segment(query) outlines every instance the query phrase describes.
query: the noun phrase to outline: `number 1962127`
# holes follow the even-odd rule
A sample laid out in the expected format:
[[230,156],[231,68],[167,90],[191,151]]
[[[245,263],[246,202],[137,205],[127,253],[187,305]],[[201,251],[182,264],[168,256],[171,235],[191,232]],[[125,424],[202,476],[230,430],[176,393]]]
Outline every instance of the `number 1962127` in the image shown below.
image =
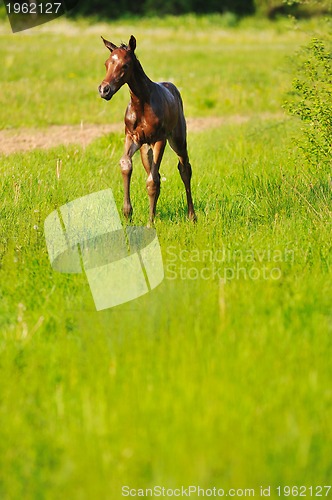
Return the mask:
[[331,489],[331,485],[326,485],[324,486],[314,486],[316,487],[310,486],[279,486],[275,489],[277,489],[277,493],[279,497],[281,496],[285,497],[290,496],[292,497],[297,496],[306,496],[325,497],[329,494]]
[[22,3],[15,2],[17,3],[10,3],[6,4],[8,14],[55,14],[60,13],[59,11],[62,6],[62,3],[36,3],[32,2],[30,3],[26,2]]

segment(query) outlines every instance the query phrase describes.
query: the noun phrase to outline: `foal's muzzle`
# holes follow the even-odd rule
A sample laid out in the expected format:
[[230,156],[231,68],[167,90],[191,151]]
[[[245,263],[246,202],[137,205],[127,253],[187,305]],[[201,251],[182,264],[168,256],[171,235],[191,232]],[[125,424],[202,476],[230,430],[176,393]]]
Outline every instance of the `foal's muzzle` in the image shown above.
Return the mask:
[[115,92],[112,92],[111,86],[108,84],[104,84],[106,85],[99,85],[98,90],[101,97],[107,100],[110,100],[112,97],[114,93]]

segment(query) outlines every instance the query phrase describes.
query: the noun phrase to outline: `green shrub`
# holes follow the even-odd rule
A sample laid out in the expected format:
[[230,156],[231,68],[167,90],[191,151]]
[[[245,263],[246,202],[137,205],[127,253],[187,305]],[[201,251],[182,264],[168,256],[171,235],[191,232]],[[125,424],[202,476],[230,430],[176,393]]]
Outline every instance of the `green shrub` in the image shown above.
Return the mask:
[[323,41],[315,38],[297,53],[295,68],[297,75],[293,82],[293,90],[285,104],[285,108],[293,115],[297,116],[303,121],[302,134],[297,140],[297,144],[304,154],[310,166],[319,169],[330,171],[331,165],[332,143],[332,65],[331,40]]
[[309,17],[317,15],[328,14],[331,10],[331,0],[255,0],[255,11],[259,14],[273,19],[281,15],[291,15],[297,17]]

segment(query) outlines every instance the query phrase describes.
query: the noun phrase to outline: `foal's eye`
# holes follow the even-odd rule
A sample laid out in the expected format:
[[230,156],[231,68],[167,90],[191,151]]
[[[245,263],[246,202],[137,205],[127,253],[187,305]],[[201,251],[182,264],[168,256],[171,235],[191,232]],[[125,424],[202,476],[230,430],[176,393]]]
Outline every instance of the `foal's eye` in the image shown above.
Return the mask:
[[124,64],[123,66],[123,70],[127,70],[128,68],[128,64]]

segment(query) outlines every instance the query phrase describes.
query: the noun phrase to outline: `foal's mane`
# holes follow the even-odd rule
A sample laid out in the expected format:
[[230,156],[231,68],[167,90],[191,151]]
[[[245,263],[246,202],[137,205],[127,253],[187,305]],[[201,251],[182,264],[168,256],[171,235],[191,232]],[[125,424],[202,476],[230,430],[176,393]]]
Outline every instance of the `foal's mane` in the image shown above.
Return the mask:
[[[135,53],[136,52],[131,51],[131,54],[134,62],[136,66],[136,70],[142,74],[143,74],[146,76],[145,72],[138,58]],[[127,50],[129,50],[130,49],[128,45],[127,44],[122,42],[119,47],[120,48]]]

